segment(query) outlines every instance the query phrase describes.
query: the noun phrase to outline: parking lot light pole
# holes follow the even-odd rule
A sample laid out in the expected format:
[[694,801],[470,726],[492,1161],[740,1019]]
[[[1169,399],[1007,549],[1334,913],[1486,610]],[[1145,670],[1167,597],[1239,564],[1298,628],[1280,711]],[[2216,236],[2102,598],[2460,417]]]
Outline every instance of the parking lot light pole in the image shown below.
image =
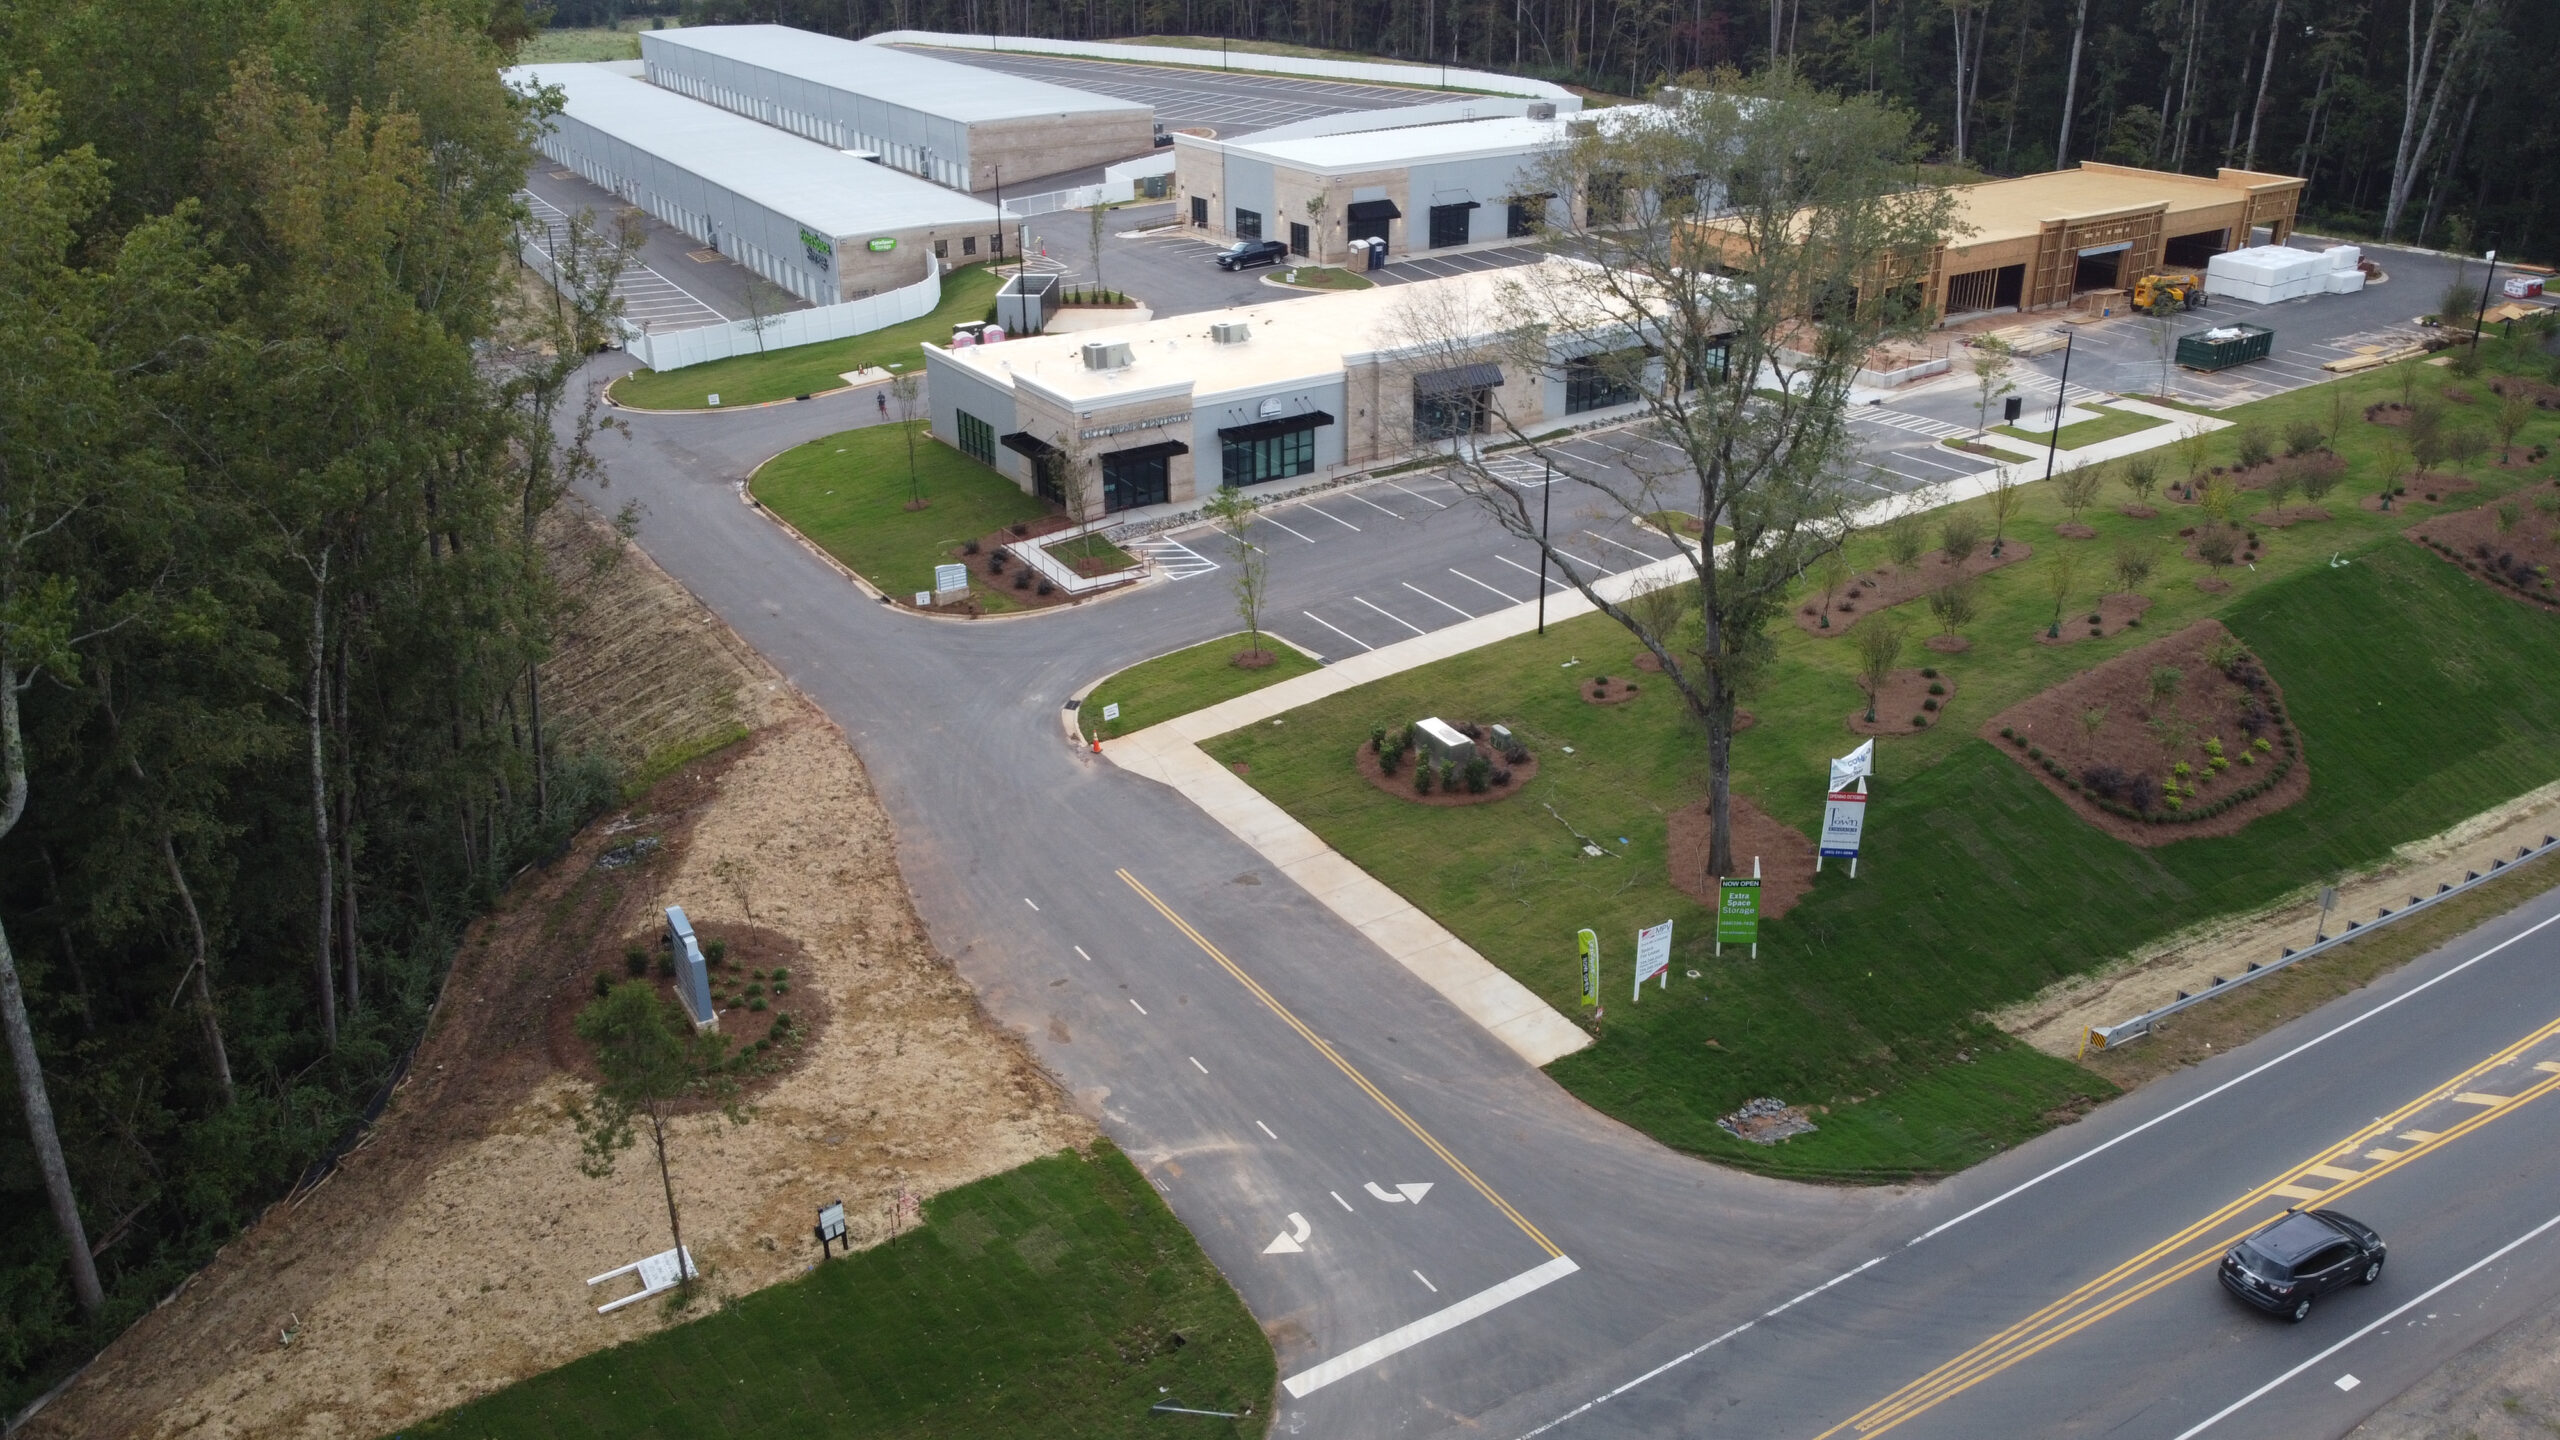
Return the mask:
[[1542,492],[1541,543],[1538,601],[1538,633],[1542,638],[1546,632],[1545,618],[1547,581],[1549,524],[1551,513],[1553,478],[1551,461],[1545,463],[1545,479]]
[[2058,434],[2067,400],[2067,382],[2074,335],[2066,331],[2066,347],[2060,380],[2058,384],[2056,408],[2049,445],[2047,467],[2043,479],[2051,481],[2055,458],[2058,451]]
[[2472,343],[2473,350],[2476,355],[2480,343],[2482,322],[2489,299],[2494,278],[2497,251],[2492,248],[2486,251],[2485,257],[2488,263],[2488,272],[2484,279],[2480,303],[2475,315]]

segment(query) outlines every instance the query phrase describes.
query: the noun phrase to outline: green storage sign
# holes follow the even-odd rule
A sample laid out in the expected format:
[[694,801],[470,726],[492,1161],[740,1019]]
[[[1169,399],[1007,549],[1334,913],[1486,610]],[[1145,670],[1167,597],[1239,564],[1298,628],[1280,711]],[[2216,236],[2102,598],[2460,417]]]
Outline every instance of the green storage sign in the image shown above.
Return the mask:
[[1716,915],[1718,944],[1756,945],[1759,918],[1760,879],[1748,877],[1726,877],[1719,881],[1719,902]]
[[867,247],[871,252],[882,253],[893,251],[898,243],[894,237],[878,237],[867,241]]
[[832,243],[828,238],[802,227],[799,231],[799,237],[806,249],[817,254],[832,255]]

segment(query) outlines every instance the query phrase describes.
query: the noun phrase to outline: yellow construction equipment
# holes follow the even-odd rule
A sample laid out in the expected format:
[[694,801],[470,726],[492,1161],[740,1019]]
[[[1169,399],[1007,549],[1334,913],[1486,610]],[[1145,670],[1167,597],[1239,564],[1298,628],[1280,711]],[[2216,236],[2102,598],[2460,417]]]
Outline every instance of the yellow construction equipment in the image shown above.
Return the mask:
[[2140,276],[2132,285],[2130,295],[2134,309],[2148,314],[2161,315],[2197,308],[2204,303],[2204,276],[2191,271],[2164,271]]

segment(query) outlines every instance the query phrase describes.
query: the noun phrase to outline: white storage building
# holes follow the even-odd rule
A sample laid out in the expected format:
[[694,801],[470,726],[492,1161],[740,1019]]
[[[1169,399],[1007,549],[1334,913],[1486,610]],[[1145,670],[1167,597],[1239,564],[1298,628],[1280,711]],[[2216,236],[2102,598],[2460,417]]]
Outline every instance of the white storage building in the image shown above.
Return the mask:
[[892,48],[769,24],[712,26],[641,32],[644,74],[650,82],[832,147],[873,152],[887,165],[963,191],[988,191],[1002,174],[1007,185],[1147,153],[1153,146],[1153,107]]
[[544,155],[814,305],[830,305],[923,280],[934,254],[954,264],[1000,249],[1000,226],[990,204],[648,84],[610,63],[518,66],[503,77],[520,91],[556,85],[566,104],[537,144]]

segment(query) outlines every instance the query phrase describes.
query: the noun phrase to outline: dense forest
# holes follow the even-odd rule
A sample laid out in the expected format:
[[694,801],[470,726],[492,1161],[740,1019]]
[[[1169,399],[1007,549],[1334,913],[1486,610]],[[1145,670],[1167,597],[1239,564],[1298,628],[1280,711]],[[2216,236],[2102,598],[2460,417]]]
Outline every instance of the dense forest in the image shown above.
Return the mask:
[[[1786,60],[1829,89],[1887,94],[1919,113],[1944,159],[2007,175],[2094,159],[2205,173],[2224,165],[2309,176],[2306,219],[2317,229],[2460,249],[2490,244],[2550,259],[2560,245],[2560,192],[2536,180],[2560,166],[2560,112],[2534,77],[2560,45],[2560,6],[2536,0],[1326,0],[690,0],[682,9],[688,23],[771,21],[852,36],[903,27],[1077,38],[1163,33],[1268,40],[1476,65],[1634,95],[1678,74]],[[593,24],[650,7],[613,0],[558,0],[555,23]]]
[[514,261],[515,204],[538,111],[495,77],[526,16],[437,0],[63,0],[0,10],[0,761],[0,1004],[13,1122],[0,1126],[0,1414],[16,1410],[149,1306],[321,1160],[379,1094],[418,1033],[461,924],[614,794],[613,776],[548,741],[537,667],[573,598],[546,568],[535,530],[590,463],[582,437],[594,422],[571,378],[607,312],[610,258],[574,301],[522,283]]

